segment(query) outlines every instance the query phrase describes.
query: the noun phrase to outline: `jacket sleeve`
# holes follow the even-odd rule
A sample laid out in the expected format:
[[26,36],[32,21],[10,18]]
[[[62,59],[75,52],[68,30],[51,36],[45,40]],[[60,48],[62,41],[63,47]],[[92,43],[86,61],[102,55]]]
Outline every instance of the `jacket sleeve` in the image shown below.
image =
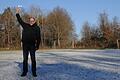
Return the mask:
[[39,46],[41,42],[41,32],[40,27],[37,27],[37,31],[36,38],[36,48],[39,48]]
[[19,14],[17,12],[16,16],[18,21],[23,28],[24,28],[25,24],[26,24],[21,18]]

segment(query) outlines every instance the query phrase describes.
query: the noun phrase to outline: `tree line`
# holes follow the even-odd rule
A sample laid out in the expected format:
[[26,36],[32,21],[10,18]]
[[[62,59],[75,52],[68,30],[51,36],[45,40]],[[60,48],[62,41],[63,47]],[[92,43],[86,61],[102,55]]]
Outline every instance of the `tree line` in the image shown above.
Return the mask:
[[[74,29],[74,25],[72,20],[70,16],[66,10],[62,8],[58,7],[54,8],[52,11],[45,13],[39,8],[34,6],[29,7],[31,8],[26,12],[23,8],[20,14],[22,18],[27,23],[30,16],[34,16],[38,25],[41,29],[41,43],[40,47],[43,48],[67,48],[71,46],[70,43],[71,45],[73,34],[75,34]],[[6,8],[3,13],[0,14],[0,39],[1,43],[0,44],[0,48],[15,49],[20,49],[21,47],[21,35],[22,29],[16,19],[15,14],[15,8],[9,8],[11,7],[7,8]]]
[[[98,18],[98,22],[96,25],[92,25],[87,21],[81,26],[79,26],[83,28],[82,29],[80,33],[81,35],[81,39],[78,39],[79,34],[78,36],[75,32],[75,28],[74,23],[71,18],[71,17],[67,11],[63,8],[57,7],[55,8],[51,11],[45,13],[44,11],[37,7],[33,6],[31,6],[28,11],[25,11],[23,8],[22,11],[20,14],[22,18],[25,22],[28,22],[30,16],[34,16],[38,25],[41,29],[41,43],[40,48],[116,48],[120,45],[117,44],[118,41],[120,44],[120,22],[118,18],[118,17],[114,16],[112,20],[109,19],[108,14],[104,12],[100,14]],[[21,35],[22,29],[17,21],[17,20],[15,16],[15,8],[11,8],[9,7],[5,9],[3,13],[0,14],[0,48],[7,49],[21,49]]]
[[120,42],[120,22],[118,18],[119,17],[114,16],[112,20],[110,20],[107,13],[105,12],[102,13],[101,12],[98,18],[98,23],[96,25],[92,25],[87,21],[83,24],[82,31],[81,30],[82,36],[81,41],[79,41],[78,45],[83,48],[103,48],[101,49],[106,48],[119,48]]

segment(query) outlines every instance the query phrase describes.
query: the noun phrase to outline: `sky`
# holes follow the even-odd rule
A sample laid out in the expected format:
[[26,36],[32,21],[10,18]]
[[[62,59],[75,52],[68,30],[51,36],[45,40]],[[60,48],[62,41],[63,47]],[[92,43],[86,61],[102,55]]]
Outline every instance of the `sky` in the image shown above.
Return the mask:
[[97,23],[100,12],[101,13],[105,11],[107,14],[108,12],[108,16],[111,20],[114,16],[118,16],[116,17],[120,18],[120,0],[0,0],[0,10],[1,14],[3,12],[5,8],[10,7],[14,7],[18,5],[22,5],[22,7],[26,10],[28,10],[31,5],[34,5],[40,7],[40,9],[41,9],[46,12],[48,11],[48,12],[54,9],[54,8],[59,6],[60,7],[66,9],[69,14],[70,15],[73,22],[74,22],[75,28],[77,34],[80,35],[81,29],[82,31],[82,26],[85,21],[87,21],[91,24],[93,25]]

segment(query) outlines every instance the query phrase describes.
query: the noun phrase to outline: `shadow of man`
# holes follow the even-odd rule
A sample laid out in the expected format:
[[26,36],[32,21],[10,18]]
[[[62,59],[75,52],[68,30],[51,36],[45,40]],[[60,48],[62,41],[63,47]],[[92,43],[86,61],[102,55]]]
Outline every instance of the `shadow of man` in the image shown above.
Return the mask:
[[[20,70],[21,74],[23,71],[23,63],[21,62],[14,62],[19,65],[18,66]],[[31,72],[30,69],[31,67],[28,63],[28,72],[32,73]]]

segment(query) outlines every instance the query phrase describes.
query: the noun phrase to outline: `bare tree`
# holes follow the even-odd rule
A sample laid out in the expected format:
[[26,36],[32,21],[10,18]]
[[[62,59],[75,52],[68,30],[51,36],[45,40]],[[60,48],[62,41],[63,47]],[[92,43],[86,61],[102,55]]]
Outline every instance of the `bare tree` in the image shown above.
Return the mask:
[[98,21],[99,21],[98,25],[94,26],[90,26],[87,22],[85,24],[84,22],[82,33],[82,37],[81,41],[84,47],[86,48],[90,47],[88,48],[117,48],[117,44],[119,39],[120,39],[120,28],[119,21],[117,17],[114,17],[112,21],[109,20],[107,13],[104,12],[100,14],[99,17]]
[[4,47],[5,47],[9,49],[14,48],[16,48],[16,45],[14,45],[18,43],[16,42],[21,42],[17,40],[20,40],[19,35],[20,37],[19,32],[19,31],[17,27],[16,26],[15,22],[15,18],[13,14],[12,13],[11,9],[9,8],[8,8],[6,9],[5,10],[1,17],[2,19],[1,23],[2,23],[3,30],[3,34],[1,35],[3,35],[2,39],[3,43],[2,42],[3,46]]
[[59,48],[63,46],[66,46],[69,41],[70,38],[69,38],[74,29],[74,26],[72,21],[68,13],[65,9],[58,7],[56,8],[51,12],[48,14],[47,19],[47,26],[49,26],[49,29],[51,33],[52,36],[53,34],[53,43],[59,47]]

